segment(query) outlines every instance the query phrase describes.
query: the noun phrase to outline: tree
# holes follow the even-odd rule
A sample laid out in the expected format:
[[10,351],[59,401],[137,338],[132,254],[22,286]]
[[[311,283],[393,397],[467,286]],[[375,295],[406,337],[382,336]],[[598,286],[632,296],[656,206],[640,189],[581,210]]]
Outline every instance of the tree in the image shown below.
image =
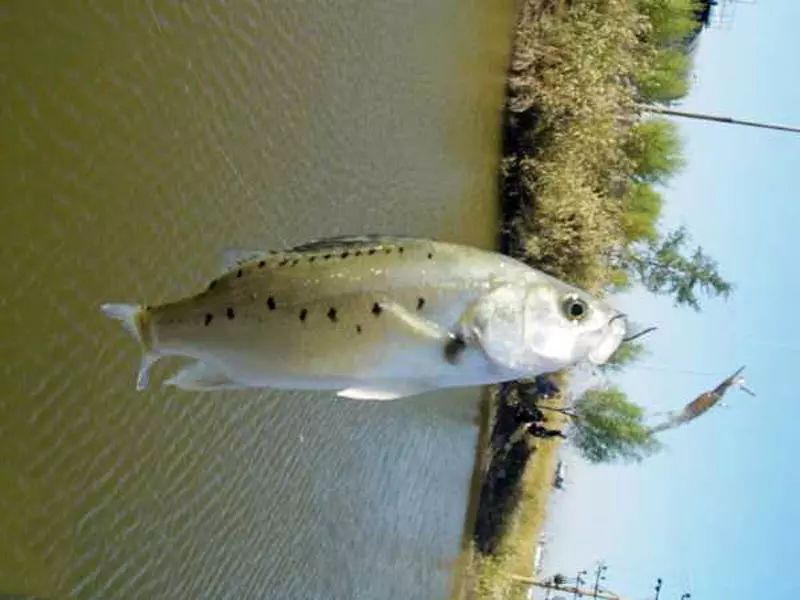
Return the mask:
[[689,240],[689,235],[685,228],[681,227],[670,232],[661,240],[647,243],[629,251],[625,258],[628,268],[648,291],[658,294],[673,295],[676,305],[687,305],[696,310],[700,308],[698,293],[702,292],[706,295],[728,297],[733,289],[732,284],[719,275],[717,263],[706,254],[701,247],[697,246],[690,255],[684,254],[684,248]]
[[625,209],[622,218],[623,231],[627,242],[644,241],[655,241],[658,237],[656,226],[660,216],[663,202],[660,194],[647,183],[633,182],[628,186],[624,196]]
[[642,120],[631,128],[624,150],[633,163],[633,180],[644,183],[663,183],[684,165],[684,161],[681,151],[681,142],[675,124],[663,118],[655,118]]
[[689,85],[689,73],[691,69],[691,60],[683,49],[666,48],[654,51],[651,60],[647,61],[647,67],[636,74],[636,83],[641,99],[645,101],[665,103],[680,99],[688,93]]
[[642,358],[646,353],[646,349],[643,343],[632,342],[623,342],[609,359],[604,364],[599,366],[599,369],[604,372],[610,372],[617,373],[623,370],[624,367]]
[[679,44],[688,38],[697,28],[699,24],[695,17],[695,12],[698,8],[698,2],[694,0],[636,0],[637,9],[648,19],[650,27],[647,37],[650,42],[661,47]]
[[631,275],[629,271],[622,266],[609,265],[606,274],[606,283],[604,288],[607,293],[615,293],[625,291],[630,289],[634,283],[631,279]]
[[584,458],[593,463],[620,461],[639,461],[660,449],[660,444],[650,430],[644,423],[644,413],[642,408],[629,401],[624,393],[612,386],[604,388],[593,388],[584,393],[574,404],[573,409],[575,416],[570,427],[569,439]]

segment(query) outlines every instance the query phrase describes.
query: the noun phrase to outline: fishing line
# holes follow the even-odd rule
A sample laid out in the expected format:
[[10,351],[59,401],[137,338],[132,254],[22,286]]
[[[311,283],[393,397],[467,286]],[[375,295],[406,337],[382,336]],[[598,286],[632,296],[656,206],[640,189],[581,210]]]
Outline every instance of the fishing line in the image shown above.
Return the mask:
[[624,370],[638,368],[657,371],[677,373],[698,376],[723,376],[723,371],[701,371],[679,368],[667,365],[660,366],[634,362],[629,364],[625,365]]
[[789,350],[793,352],[800,352],[800,346],[777,342],[771,342],[759,341],[750,339],[746,342],[749,344],[767,347],[780,348],[778,349]]
[[655,327],[648,327],[648,328],[630,336],[624,337],[621,342],[630,342],[650,333],[658,329]]

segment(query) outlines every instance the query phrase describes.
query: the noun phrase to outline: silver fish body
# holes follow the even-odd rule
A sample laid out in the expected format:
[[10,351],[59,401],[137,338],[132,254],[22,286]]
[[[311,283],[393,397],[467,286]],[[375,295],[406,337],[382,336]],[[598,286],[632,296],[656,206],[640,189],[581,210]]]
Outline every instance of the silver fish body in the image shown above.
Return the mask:
[[615,349],[625,329],[612,321],[614,311],[583,293],[508,257],[470,247],[411,238],[358,237],[326,240],[277,253],[242,253],[229,271],[196,296],[152,308],[106,305],[106,313],[123,321],[141,339],[145,353],[138,387],[144,387],[148,367],[161,356],[176,355],[191,357],[199,361],[180,372],[167,383],[194,390],[252,387],[335,390],[347,397],[386,399],[415,394],[429,389],[494,383],[554,370],[586,357],[592,351],[574,342],[566,353],[519,352],[534,327],[547,338],[560,330],[575,333],[581,325],[541,311],[530,314],[531,297],[578,298],[601,317],[590,333],[597,338],[597,327],[607,327],[601,338]]

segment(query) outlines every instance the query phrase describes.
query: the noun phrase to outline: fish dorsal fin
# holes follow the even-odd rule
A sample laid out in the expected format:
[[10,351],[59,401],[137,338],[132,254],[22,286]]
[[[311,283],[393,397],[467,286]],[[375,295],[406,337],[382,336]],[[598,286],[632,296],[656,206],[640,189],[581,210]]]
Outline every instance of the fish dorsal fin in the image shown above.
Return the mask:
[[418,238],[375,234],[368,234],[366,235],[347,235],[313,240],[291,248],[290,251],[299,252],[322,250],[330,248],[357,247],[372,245],[383,243],[396,243],[413,241]]
[[185,367],[179,371],[172,377],[164,382],[164,385],[171,385],[183,390],[192,391],[210,391],[228,389],[240,389],[249,387],[249,386],[233,380],[219,368],[200,361],[198,361]]
[[265,259],[269,254],[269,252],[261,250],[247,249],[240,249],[231,248],[223,250],[223,266],[226,271],[233,269],[243,264],[251,261]]
[[337,392],[338,397],[361,400],[387,401],[405,397],[414,396],[436,388],[429,385],[415,382],[414,383],[398,382],[372,387],[368,386],[348,388]]

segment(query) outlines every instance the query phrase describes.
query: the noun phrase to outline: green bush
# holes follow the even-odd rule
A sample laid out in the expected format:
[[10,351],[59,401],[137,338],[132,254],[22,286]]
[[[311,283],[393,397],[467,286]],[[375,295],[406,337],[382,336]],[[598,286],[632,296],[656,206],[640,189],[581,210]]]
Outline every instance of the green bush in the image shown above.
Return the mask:
[[686,39],[697,29],[699,25],[695,17],[695,12],[699,7],[697,2],[693,0],[636,0],[635,4],[639,12],[647,19],[649,27],[647,37],[648,41],[655,45],[664,47],[681,43]]
[[647,183],[634,182],[628,186],[624,197],[625,205],[625,210],[622,216],[622,224],[626,242],[629,243],[647,240],[654,241],[658,238],[657,226],[663,203],[662,196]]
[[662,183],[677,172],[684,164],[681,148],[681,142],[675,125],[666,119],[659,118],[642,120],[631,128],[625,146],[625,152],[634,165],[632,175],[636,181],[648,183]]
[[642,101],[664,103],[676,100],[686,95],[689,87],[689,75],[691,68],[691,62],[690,58],[683,49],[676,49],[669,48],[653,50],[651,57],[635,75],[635,81]]

